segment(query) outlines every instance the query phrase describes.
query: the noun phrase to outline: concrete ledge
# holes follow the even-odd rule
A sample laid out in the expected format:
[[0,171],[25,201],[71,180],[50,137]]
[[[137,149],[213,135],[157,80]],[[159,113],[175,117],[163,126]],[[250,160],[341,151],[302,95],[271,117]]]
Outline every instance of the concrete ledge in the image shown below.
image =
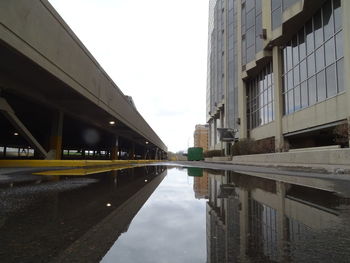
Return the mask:
[[291,152],[281,153],[263,154],[253,155],[235,156],[233,157],[232,162],[236,164],[298,164],[313,165],[311,164],[330,165],[350,165],[350,149],[336,149],[303,151],[301,152]]
[[144,164],[158,162],[162,162],[162,160],[0,160],[0,167],[39,167],[90,167],[107,166],[116,165],[137,164]]
[[334,145],[330,146],[316,147],[305,148],[293,149],[289,150],[290,154],[292,152],[300,152],[309,151],[313,151],[328,150],[341,149],[341,146],[339,145]]
[[205,162],[225,162],[233,160],[231,159],[233,158],[229,156],[225,156],[223,157],[217,157],[205,158]]

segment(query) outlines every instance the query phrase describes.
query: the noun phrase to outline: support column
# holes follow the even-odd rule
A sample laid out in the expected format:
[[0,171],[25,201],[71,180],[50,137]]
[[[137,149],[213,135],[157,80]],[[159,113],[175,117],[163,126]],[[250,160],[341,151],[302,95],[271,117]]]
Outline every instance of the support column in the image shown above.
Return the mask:
[[349,14],[350,10],[350,1],[348,0],[342,0],[341,3],[342,8],[343,30],[343,38],[344,44],[343,42],[344,54],[344,66],[343,77],[344,83],[343,83],[347,96],[347,108],[348,132],[349,146],[350,144],[350,31],[349,33],[350,27],[350,18]]
[[117,136],[115,136],[112,141],[113,145],[112,143],[110,158],[112,160],[118,160],[119,144],[119,137]]
[[279,47],[275,46],[273,49],[273,67],[274,95],[275,127],[276,127],[275,134],[275,152],[282,152],[286,150],[284,137],[283,136],[283,128],[282,124],[283,110],[283,96],[282,92],[283,88],[282,78],[281,77],[283,73],[283,69],[282,54]]
[[5,118],[7,118],[15,128],[19,131],[21,135],[35,150],[35,156],[43,157],[46,158],[48,154],[44,148],[41,145],[34,137],[26,127],[18,118],[12,108],[4,98],[0,97],[0,113],[4,114]]
[[64,116],[63,112],[59,111],[53,114],[51,129],[50,142],[48,155],[46,159],[56,160],[60,160],[62,156],[62,143],[63,123]]

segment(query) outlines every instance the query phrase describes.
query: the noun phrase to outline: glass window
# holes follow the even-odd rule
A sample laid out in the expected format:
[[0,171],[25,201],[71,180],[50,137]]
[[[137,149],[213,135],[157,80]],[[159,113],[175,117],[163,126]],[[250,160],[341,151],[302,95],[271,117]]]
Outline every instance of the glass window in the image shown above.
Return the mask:
[[307,79],[307,73],[306,60],[302,60],[304,61],[301,61],[300,66],[300,81],[303,81]]
[[245,65],[246,63],[246,41],[244,38],[242,41],[242,64]]
[[272,121],[272,114],[270,114],[273,106],[271,101],[273,98],[272,91],[273,93],[273,86],[268,86],[269,82],[268,79],[270,78],[271,70],[272,65],[270,64],[265,68],[264,68],[258,76],[247,83],[248,90],[247,88],[248,101],[252,101],[253,105],[251,111],[247,108],[248,120],[249,118],[252,120],[252,124],[250,128],[254,128],[260,125],[265,124]]
[[281,8],[278,8],[272,12],[272,29],[275,29],[279,27],[280,25],[281,27],[282,21],[282,12]]
[[229,10],[231,10],[234,6],[234,0],[229,0],[228,2]]
[[255,45],[251,46],[251,47],[247,49],[247,62],[250,62],[254,60],[255,58]]
[[274,10],[277,8],[281,7],[281,1],[283,0],[271,0],[271,9]]
[[295,87],[294,92],[294,107],[295,111],[299,110],[301,107],[301,102],[300,91],[300,87],[299,85]]
[[260,0],[256,0],[255,4],[256,14],[258,14],[262,12],[262,1]]
[[253,8],[255,7],[255,0],[246,0],[246,7],[247,11],[249,11]]
[[293,79],[293,71],[290,71],[288,74],[288,90],[290,90],[294,88]]
[[292,41],[292,45],[293,59],[293,64],[294,66],[298,64],[299,62],[299,56],[298,41],[297,36],[295,36]]
[[294,70],[294,86],[298,85],[300,81],[299,76],[299,65],[297,65],[296,67],[295,65],[293,72]]
[[268,123],[269,122],[268,117],[268,109],[267,104],[264,108],[264,124]]
[[338,59],[342,57],[343,57],[343,31],[340,31],[336,36],[336,58]]
[[337,93],[337,84],[335,70],[335,64],[332,65],[326,69],[326,73],[327,89],[327,97],[332,97],[336,95]]
[[314,23],[315,41],[315,46],[316,48],[320,46],[324,41],[323,40],[323,36],[322,21],[321,10],[320,10],[315,14],[314,19]]
[[284,75],[287,71],[287,50],[285,47],[283,50],[283,61],[284,71]]
[[325,45],[325,58],[326,66],[330,66],[329,65],[335,62],[335,56],[334,54],[335,50],[334,43],[334,39],[332,38],[326,42]]
[[314,75],[313,77],[309,78],[308,81],[309,100],[309,105],[311,105],[315,104],[317,100],[316,85],[316,79]]
[[291,44],[289,43],[286,48],[287,50],[287,69],[288,71],[292,69],[293,64],[292,49]]
[[308,55],[312,53],[314,49],[314,37],[313,33],[312,20],[309,20],[306,24],[305,31],[306,29],[306,35],[307,53]]
[[288,93],[288,110],[289,110],[288,112],[289,114],[295,111],[294,108],[294,90],[290,90]]
[[337,62],[337,78],[338,88],[338,92],[340,92],[344,91],[344,87],[343,70],[343,61],[344,59],[343,58]]
[[288,89],[288,82],[287,75],[284,75],[283,78],[283,92],[286,92]]
[[325,64],[324,55],[324,49],[322,45],[320,48],[316,50],[316,72],[317,72],[323,69]]
[[314,54],[311,54],[311,55],[307,57],[307,63],[308,71],[308,75],[309,77],[313,75],[315,72],[315,63]]
[[299,50],[300,60],[304,59],[306,56],[306,48],[304,32],[304,27],[299,31],[298,35],[299,45]]
[[272,120],[272,104],[270,104],[272,103],[268,104],[267,108],[268,116],[268,122],[271,122]]
[[270,86],[268,89],[268,101],[269,103],[272,102],[272,98],[273,100],[272,95],[272,89]]
[[250,11],[249,11],[246,16],[246,28],[248,29],[253,26],[255,25],[255,11],[254,9]]
[[305,81],[303,82],[302,82],[300,87],[301,89],[301,107],[303,108],[308,107],[308,95],[307,82]]
[[285,115],[289,114],[288,105],[288,93],[285,93],[283,97],[284,97],[284,115]]
[[322,101],[326,99],[327,95],[326,88],[325,75],[325,71],[323,70],[317,74],[317,95],[318,101]]
[[[342,15],[341,0],[334,0],[333,2],[334,14],[335,32],[336,32],[342,28]],[[347,1],[349,0],[345,0]]]
[[324,5],[322,9],[323,11],[323,18],[324,30],[324,34],[325,40],[329,39],[332,35],[333,37],[334,29],[333,18],[332,1],[327,1]]
[[255,43],[255,30],[253,26],[252,28],[250,28],[247,32],[246,37],[247,35],[247,47],[249,47]]

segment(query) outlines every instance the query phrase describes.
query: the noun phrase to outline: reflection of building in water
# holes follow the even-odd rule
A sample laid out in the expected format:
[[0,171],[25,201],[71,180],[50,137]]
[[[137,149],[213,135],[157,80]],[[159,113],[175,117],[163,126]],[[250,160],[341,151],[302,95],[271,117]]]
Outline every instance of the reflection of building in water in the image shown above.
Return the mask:
[[228,172],[222,174],[215,174],[209,173],[209,200],[207,204],[207,262],[235,262],[240,261],[265,262],[296,261],[305,260],[305,255],[311,251],[325,253],[320,258],[327,261],[327,257],[334,257],[320,242],[320,233],[327,230],[330,226],[340,225],[340,219],[335,209],[341,199],[332,193],[332,189],[318,191],[317,187],[325,189],[326,185],[322,180],[314,179],[314,188],[302,186],[256,177]]
[[200,199],[207,199],[208,197],[208,173],[207,171],[203,171],[203,176],[199,177],[194,177],[194,184],[193,188],[195,193],[195,198]]

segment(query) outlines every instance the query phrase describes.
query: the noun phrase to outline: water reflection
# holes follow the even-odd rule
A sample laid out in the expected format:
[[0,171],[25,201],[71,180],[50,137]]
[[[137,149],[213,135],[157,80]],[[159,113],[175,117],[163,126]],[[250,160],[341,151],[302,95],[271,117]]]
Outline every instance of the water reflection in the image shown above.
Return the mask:
[[329,191],[317,189],[321,186],[329,185],[314,179],[314,189],[309,182],[309,187],[229,172],[217,171],[209,171],[209,200],[207,204],[207,262],[335,262],[346,262],[350,256],[349,241],[350,232],[347,223],[349,219],[348,211],[349,199],[340,197],[329,189]]
[[65,176],[66,172],[55,171],[38,181],[36,176],[26,183],[15,184],[9,187],[7,182],[0,190],[0,262],[100,262],[148,262],[203,262],[214,263],[237,262],[347,262],[350,255],[350,233],[348,224],[350,216],[349,182],[316,178],[268,174],[240,174],[228,171],[178,168],[166,170],[164,166],[150,166],[130,169],[103,171],[90,169],[86,171],[75,170],[72,176]]
[[206,200],[199,200],[194,198],[193,193],[193,179],[196,177],[189,177],[186,170],[180,169],[170,169],[167,176],[159,186],[134,219],[131,224],[127,233],[121,235],[103,259],[101,263],[117,263],[115,262],[128,263],[138,262],[147,263],[161,263],[165,262],[170,263],[184,263],[205,262],[206,256],[205,250],[206,246],[206,219],[205,215],[206,207]]
[[120,234],[126,231],[132,219],[166,175],[166,168],[161,166],[153,166],[109,172],[88,177],[74,178],[67,176],[56,177],[55,181],[43,181],[39,184],[33,183],[0,189],[0,262],[98,262],[107,251]]

